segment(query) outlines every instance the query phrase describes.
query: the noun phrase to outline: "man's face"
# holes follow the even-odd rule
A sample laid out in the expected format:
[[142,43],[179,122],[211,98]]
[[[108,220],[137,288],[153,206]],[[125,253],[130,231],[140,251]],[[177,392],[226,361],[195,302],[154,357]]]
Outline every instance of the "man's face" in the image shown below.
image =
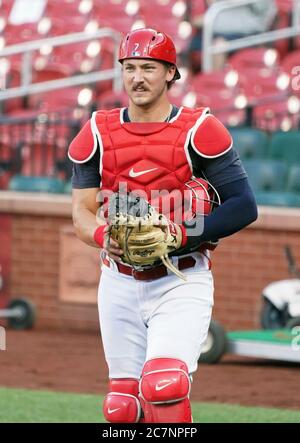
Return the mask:
[[123,80],[125,89],[132,102],[137,106],[146,106],[156,101],[165,91],[167,86],[167,82],[173,79],[175,72],[175,67],[171,66],[169,69],[164,64],[154,60],[148,59],[125,59],[122,65]]

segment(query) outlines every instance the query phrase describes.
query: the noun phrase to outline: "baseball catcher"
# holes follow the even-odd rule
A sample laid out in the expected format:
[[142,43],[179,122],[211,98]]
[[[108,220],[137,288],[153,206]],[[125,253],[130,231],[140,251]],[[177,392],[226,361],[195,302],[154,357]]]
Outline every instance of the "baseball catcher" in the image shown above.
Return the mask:
[[[174,43],[168,35],[161,31],[145,28],[129,32],[122,40],[119,52],[124,88],[130,101],[121,108],[95,111],[72,142],[69,149],[69,157],[73,162],[73,217],[76,233],[81,240],[93,247],[101,249],[101,276],[98,295],[101,336],[109,372],[109,391],[103,403],[103,414],[110,423],[192,423],[192,412],[189,398],[192,378],[208,331],[214,301],[210,251],[216,246],[218,240],[240,230],[257,218],[256,203],[244,169],[233,145],[231,135],[221,122],[206,108],[177,107],[169,102],[168,89],[180,78]],[[104,194],[109,198],[107,203],[100,196]]]

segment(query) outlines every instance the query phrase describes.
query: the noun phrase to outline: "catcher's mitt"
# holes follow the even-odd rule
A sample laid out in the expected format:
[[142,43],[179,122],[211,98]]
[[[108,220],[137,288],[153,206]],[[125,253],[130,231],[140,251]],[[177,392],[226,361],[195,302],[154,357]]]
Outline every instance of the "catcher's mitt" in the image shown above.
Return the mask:
[[167,267],[178,276],[186,281],[186,278],[171,262],[168,256],[169,253],[179,248],[182,240],[182,233],[180,227],[169,220],[163,215],[158,213],[147,201],[140,197],[124,193],[115,193],[109,198],[108,215],[109,232],[110,236],[118,242],[123,251],[122,260],[135,268],[140,268],[158,264],[162,261],[166,267]]

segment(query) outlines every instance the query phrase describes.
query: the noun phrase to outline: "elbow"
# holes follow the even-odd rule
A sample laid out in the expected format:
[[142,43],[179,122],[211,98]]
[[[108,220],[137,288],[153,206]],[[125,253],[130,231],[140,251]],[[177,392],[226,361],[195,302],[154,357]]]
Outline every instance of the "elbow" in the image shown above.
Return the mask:
[[258,210],[256,201],[254,195],[252,194],[248,201],[248,221],[247,225],[248,225],[256,221],[258,217]]
[[258,210],[256,202],[255,201],[253,213],[253,218],[252,223],[257,220],[258,216]]

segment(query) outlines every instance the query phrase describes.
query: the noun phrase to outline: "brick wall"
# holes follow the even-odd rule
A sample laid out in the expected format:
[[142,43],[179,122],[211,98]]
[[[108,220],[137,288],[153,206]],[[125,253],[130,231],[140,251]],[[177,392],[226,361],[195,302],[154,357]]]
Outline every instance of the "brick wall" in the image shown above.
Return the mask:
[[213,257],[213,268],[215,280],[215,298],[214,317],[219,320],[228,330],[260,328],[259,321],[259,313],[261,306],[261,293],[263,288],[272,281],[289,278],[287,263],[283,249],[284,244],[291,244],[298,263],[300,263],[300,239],[299,232],[295,231],[287,232],[269,229],[257,229],[251,228],[238,233],[231,237],[223,240]]
[[[59,234],[61,226],[71,224],[71,203],[69,197],[56,198],[52,202],[47,196],[45,202],[36,197],[30,202],[17,197],[15,201],[10,193],[2,193],[0,204],[0,213],[11,214],[12,220],[12,255],[10,286],[11,297],[27,296],[37,305],[38,311],[37,327],[89,330],[98,330],[98,317],[96,305],[78,304],[63,302],[58,298],[59,264]],[[259,327],[259,312],[261,304],[261,291],[266,284],[277,279],[288,278],[287,264],[283,250],[283,245],[288,244],[292,245],[298,263],[300,263],[300,210],[280,210],[261,208],[259,220],[255,224],[241,232],[221,241],[220,245],[213,254],[213,270],[215,278],[215,300],[214,315],[228,330]]]
[[18,297],[23,294],[37,305],[38,319],[37,327],[45,327],[90,330],[98,330],[98,319],[96,307],[61,302],[58,297],[59,283],[59,237],[60,227],[70,223],[70,218],[21,215],[14,215],[12,226],[12,244],[11,297]]

